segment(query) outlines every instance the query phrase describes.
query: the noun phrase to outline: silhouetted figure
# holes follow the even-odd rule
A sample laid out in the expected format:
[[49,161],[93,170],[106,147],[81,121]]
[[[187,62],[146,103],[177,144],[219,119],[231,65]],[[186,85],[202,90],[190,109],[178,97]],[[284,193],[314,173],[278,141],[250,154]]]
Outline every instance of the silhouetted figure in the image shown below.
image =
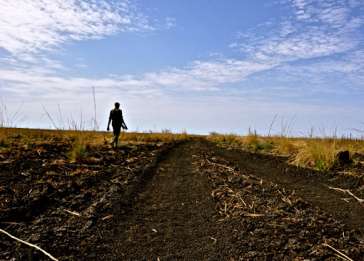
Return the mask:
[[122,127],[125,131],[126,130],[128,129],[125,123],[123,118],[122,111],[120,108],[120,105],[117,101],[115,104],[115,108],[111,110],[108,123],[107,130],[108,132],[110,129],[109,127],[111,122],[112,122],[113,132],[113,138],[112,145],[115,149],[118,145],[118,141],[121,130]]

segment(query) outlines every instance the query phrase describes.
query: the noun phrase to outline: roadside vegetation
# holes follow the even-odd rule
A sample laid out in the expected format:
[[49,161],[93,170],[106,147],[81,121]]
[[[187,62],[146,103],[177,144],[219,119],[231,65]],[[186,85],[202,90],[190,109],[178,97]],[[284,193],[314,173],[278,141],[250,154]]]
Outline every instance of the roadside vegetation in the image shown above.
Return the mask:
[[[107,132],[79,130],[51,130],[33,129],[11,128],[0,128],[0,152],[3,150],[9,149],[12,143],[21,144],[25,146],[31,146],[32,144],[43,143],[54,141],[68,143],[71,148],[68,154],[69,161],[77,161],[87,157],[88,152],[96,145],[109,145],[112,138],[112,132]],[[131,143],[135,144],[142,143],[170,143],[189,139],[193,136],[185,132],[179,133],[173,133],[167,129],[159,133],[153,132],[144,133],[132,132],[123,132],[120,136],[120,141],[124,143]]]
[[307,167],[322,171],[326,171],[332,168],[338,162],[338,154],[344,151],[348,151],[351,158],[356,155],[360,154],[364,154],[364,140],[360,139],[344,138],[336,138],[332,137],[328,138],[299,138],[280,136],[261,136],[255,133],[251,133],[245,136],[241,136],[232,134],[223,135],[223,134],[212,133],[208,136],[208,140],[212,141],[223,147],[235,148],[247,150],[253,152],[270,154],[288,157],[288,160],[291,164],[302,167]]
[[[241,149],[257,153],[269,154],[288,157],[288,163],[298,166],[311,168],[322,171],[330,170],[337,163],[338,157],[338,153],[345,151],[349,152],[350,157],[356,160],[356,155],[364,155],[364,140],[360,139],[344,138],[315,138],[275,136],[263,136],[253,133],[243,136],[232,134],[224,134],[212,133],[205,138],[223,147]],[[108,145],[112,137],[112,132],[69,130],[45,130],[12,128],[0,128],[0,151],[5,150],[10,148],[11,143],[20,143],[27,145],[57,140],[68,143],[71,147],[68,156],[71,161],[77,161],[87,156],[87,152],[93,147],[97,145]],[[136,132],[125,132],[121,134],[120,141],[124,143],[168,143],[190,139],[195,136],[190,135],[185,132],[179,133],[173,133],[167,129],[159,133],[153,132],[142,133]]]

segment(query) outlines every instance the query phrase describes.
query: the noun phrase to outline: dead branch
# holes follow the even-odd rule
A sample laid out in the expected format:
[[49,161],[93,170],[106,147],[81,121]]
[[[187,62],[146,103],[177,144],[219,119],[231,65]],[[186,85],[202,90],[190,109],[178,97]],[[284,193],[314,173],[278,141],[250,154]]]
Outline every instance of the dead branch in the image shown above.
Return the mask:
[[355,261],[340,251],[329,245],[325,243],[322,244],[322,245],[327,247],[334,251],[335,252],[343,259],[349,261]]
[[344,189],[332,187],[329,186],[329,189],[344,193],[348,194],[349,195],[359,202],[361,204],[363,204],[364,203],[364,199],[362,199],[353,194],[350,190],[346,189]]
[[247,217],[261,217],[266,216],[264,214],[252,213],[244,213],[244,216]]
[[29,243],[14,236],[5,231],[6,230],[0,229],[0,232],[17,241],[24,244],[34,248],[40,251],[50,258],[51,260],[58,261],[58,259],[57,259],[47,252],[39,247],[33,244]]
[[1,224],[14,225],[20,225],[23,223],[13,222],[0,222]]
[[64,211],[72,215],[74,215],[80,217],[81,217],[81,214],[77,212],[68,210],[66,209],[64,209]]
[[212,165],[226,169],[231,172],[235,173],[238,171],[235,171],[235,169],[231,167],[221,164],[213,162],[208,159],[206,159],[207,162],[211,165]]
[[102,222],[103,221],[113,218],[113,217],[112,213],[111,215],[108,215],[102,218]]
[[217,243],[217,239],[213,237],[210,236],[210,239],[213,240],[213,244],[216,244]]
[[246,202],[242,199],[242,198],[239,193],[237,193],[233,196],[239,199],[244,205],[246,208],[247,206]]
[[43,104],[42,105],[43,109],[51,123],[56,130],[57,130],[59,129],[56,124],[49,112],[48,112]]

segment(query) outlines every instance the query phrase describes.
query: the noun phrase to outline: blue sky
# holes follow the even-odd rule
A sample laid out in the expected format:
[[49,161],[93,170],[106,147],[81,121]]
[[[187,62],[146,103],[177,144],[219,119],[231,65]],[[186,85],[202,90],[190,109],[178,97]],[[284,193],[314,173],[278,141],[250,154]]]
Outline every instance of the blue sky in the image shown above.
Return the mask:
[[[71,120],[91,129],[93,113],[92,86],[96,89],[97,109],[97,119],[102,130],[106,127],[107,115],[115,101],[120,101],[130,129],[142,131],[168,129],[175,131],[185,130],[192,133],[208,133],[212,131],[245,134],[250,127],[263,134],[267,133],[272,119],[276,119],[272,132],[296,135],[306,135],[313,126],[317,135],[332,134],[336,128],[340,135],[351,132],[356,133],[353,129],[364,129],[364,25],[364,2],[360,0],[300,0],[244,1],[198,0],[194,1],[160,0],[151,1],[77,0],[16,0],[12,1],[0,0],[0,120],[24,127],[52,128],[52,124],[46,115],[45,110],[50,113],[58,127],[69,127]],[[11,116],[18,111],[17,117]]]

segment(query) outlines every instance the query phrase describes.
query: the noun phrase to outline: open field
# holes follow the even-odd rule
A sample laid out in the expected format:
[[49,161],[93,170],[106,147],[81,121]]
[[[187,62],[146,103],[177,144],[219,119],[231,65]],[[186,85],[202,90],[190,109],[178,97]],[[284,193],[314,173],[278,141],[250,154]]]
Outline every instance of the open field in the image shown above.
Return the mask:
[[[362,141],[326,140],[287,140],[276,138],[274,142],[267,138],[212,135],[206,137],[183,134],[176,135],[168,132],[143,134],[137,133],[123,134],[120,147],[114,151],[109,144],[110,134],[104,133],[86,132],[0,129],[0,228],[16,237],[38,246],[60,260],[252,260],[364,260],[364,185],[363,178],[364,170],[361,166]],[[48,260],[45,254],[0,233],[0,260]],[[332,164],[320,169],[317,165],[296,164],[295,159],[313,144],[335,144]],[[338,151],[349,150],[354,162],[341,162],[335,157]],[[283,153],[284,142],[291,144],[295,149]]]

